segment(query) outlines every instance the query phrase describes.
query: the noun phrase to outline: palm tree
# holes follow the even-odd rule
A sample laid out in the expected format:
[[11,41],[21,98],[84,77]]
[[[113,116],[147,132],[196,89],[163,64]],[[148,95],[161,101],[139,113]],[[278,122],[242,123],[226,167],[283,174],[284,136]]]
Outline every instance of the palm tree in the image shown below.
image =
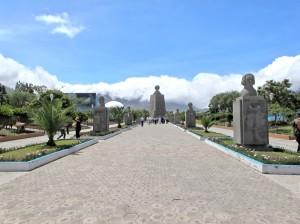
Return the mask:
[[121,124],[123,120],[125,111],[124,108],[125,107],[116,107],[118,106],[110,108],[110,112],[112,116],[112,117],[118,124],[118,128],[121,128]]
[[201,119],[201,123],[205,130],[205,132],[208,132],[208,128],[209,128],[214,125],[214,121],[212,121],[212,119],[208,116],[203,116]]
[[35,123],[39,125],[40,127],[44,129],[48,136],[48,140],[47,145],[51,146],[55,146],[54,137],[55,133],[65,125],[70,119],[65,115],[68,111],[67,109],[63,109],[62,106],[62,102],[59,100],[52,100],[50,101],[46,99],[41,103],[41,105],[40,109],[35,112],[34,119]]

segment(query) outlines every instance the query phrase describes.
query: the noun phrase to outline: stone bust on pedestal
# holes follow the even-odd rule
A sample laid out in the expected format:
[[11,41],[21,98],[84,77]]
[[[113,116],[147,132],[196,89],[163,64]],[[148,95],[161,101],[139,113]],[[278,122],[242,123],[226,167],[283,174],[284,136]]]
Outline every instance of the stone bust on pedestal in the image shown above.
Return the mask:
[[249,146],[256,148],[263,147],[267,146],[269,144],[268,127],[268,122],[267,118],[268,112],[266,100],[261,96],[257,96],[257,93],[253,86],[255,83],[255,78],[253,74],[247,74],[243,76],[241,84],[245,87],[241,92],[241,97],[237,98],[233,103],[233,117],[234,135],[234,139],[237,144]]
[[99,101],[100,105],[99,106],[95,108],[94,112],[93,129],[94,132],[104,132],[109,130],[109,112],[108,108],[105,107],[105,103],[104,98],[103,96],[100,96]]
[[188,108],[186,112],[185,113],[185,127],[188,128],[195,127],[196,125],[196,113],[193,109],[193,105],[190,101],[190,103],[188,103]]
[[241,92],[241,96],[257,96],[257,92],[254,88],[253,86],[255,83],[255,78],[253,74],[249,73],[247,74],[245,74],[242,78],[241,84],[245,87],[244,88]]
[[165,116],[166,111],[164,95],[160,93],[159,89],[161,88],[157,85],[156,87],[155,85],[155,91],[150,97],[150,116],[153,118],[160,118]]

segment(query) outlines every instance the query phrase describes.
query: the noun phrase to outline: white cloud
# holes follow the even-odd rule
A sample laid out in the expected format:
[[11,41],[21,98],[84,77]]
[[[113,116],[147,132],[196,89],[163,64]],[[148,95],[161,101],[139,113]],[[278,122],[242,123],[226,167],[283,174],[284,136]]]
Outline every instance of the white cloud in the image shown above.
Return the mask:
[[71,38],[75,37],[78,34],[85,28],[81,26],[77,27],[70,25],[61,25],[57,27],[52,30],[51,33],[56,34],[54,33],[59,33],[64,34]]
[[70,23],[70,21],[68,13],[64,12],[64,13],[54,15],[50,14],[46,14],[37,16],[34,18],[38,21],[43,22],[47,24],[65,24]]
[[60,83],[56,76],[53,75],[47,72],[46,70],[39,66],[33,69],[31,69],[21,64],[10,58],[4,57],[4,56],[0,54],[0,82],[10,87],[14,87],[15,85],[19,80],[25,82],[33,83],[39,85],[45,85],[50,87],[51,88],[55,88],[60,85]]
[[[232,74],[224,75],[208,73],[198,73],[192,80],[188,80],[167,75],[140,77],[130,77],[123,81],[111,84],[102,82],[91,84],[76,84],[64,83],[58,80],[56,76],[51,74],[38,65],[34,70],[27,67],[10,58],[5,57],[0,54],[0,82],[13,88],[15,84],[19,80],[40,85],[45,85],[51,88],[56,88],[66,92],[94,92],[104,94],[108,94],[113,98],[121,97],[130,100],[135,99],[148,100],[150,94],[154,93],[154,85],[161,85],[161,91],[165,96],[166,100],[171,102],[182,103],[192,102],[198,107],[206,107],[211,97],[216,94],[221,92],[233,90],[242,90],[241,82],[242,74]],[[276,59],[270,64],[255,73],[256,77],[256,86],[262,85],[267,80],[273,79],[279,81],[286,78],[291,80],[293,84],[293,88],[299,90],[300,88],[300,55],[292,57],[280,57]]]
[[42,22],[46,24],[47,25],[52,25],[53,27],[51,32],[52,34],[56,34],[58,33],[63,34],[71,38],[75,37],[78,34],[84,30],[84,26],[74,25],[71,21],[68,13],[64,12],[65,13],[58,14],[52,15],[54,14],[48,14],[40,15],[35,17],[36,21]]

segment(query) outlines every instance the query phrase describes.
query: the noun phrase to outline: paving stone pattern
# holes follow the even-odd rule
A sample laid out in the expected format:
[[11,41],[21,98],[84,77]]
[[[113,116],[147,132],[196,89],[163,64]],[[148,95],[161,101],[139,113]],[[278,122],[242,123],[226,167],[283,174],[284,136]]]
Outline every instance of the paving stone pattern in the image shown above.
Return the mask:
[[0,223],[39,223],[99,223],[103,224],[142,223],[156,224],[161,223],[179,224],[214,223],[243,224],[253,223],[257,224],[264,223],[300,223],[300,201],[290,191],[236,160],[199,141],[170,125],[145,125],[144,128],[138,127],[92,146],[72,155],[68,156],[28,173],[0,186]]

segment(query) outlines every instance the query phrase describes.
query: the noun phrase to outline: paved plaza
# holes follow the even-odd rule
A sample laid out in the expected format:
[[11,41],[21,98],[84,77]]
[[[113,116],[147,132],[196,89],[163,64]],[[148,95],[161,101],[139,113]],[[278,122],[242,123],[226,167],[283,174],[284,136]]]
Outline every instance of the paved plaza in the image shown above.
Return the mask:
[[[299,195],[300,185],[298,176],[287,176],[283,178],[279,176],[263,175],[234,159],[213,148],[170,125],[145,125],[145,128],[138,127],[61,159],[30,172],[20,175],[13,173],[2,173],[2,176],[14,175],[14,178],[8,179],[0,185],[0,223],[38,223],[98,223],[102,224],[143,223],[155,224],[162,223],[178,224],[209,223],[225,223],[232,224],[251,223],[255,224],[266,223],[300,223],[300,199]],[[293,180],[293,188],[286,184],[288,180]]]

